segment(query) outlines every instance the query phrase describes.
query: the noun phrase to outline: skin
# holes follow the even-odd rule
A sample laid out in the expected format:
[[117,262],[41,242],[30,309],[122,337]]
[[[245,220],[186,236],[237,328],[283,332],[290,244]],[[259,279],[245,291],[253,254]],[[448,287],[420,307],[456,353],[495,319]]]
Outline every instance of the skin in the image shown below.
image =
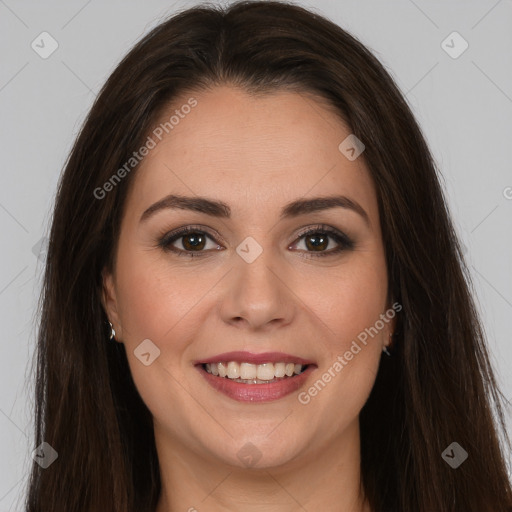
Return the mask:
[[[128,196],[113,274],[104,272],[104,307],[116,331],[116,340],[125,344],[130,369],[139,393],[152,414],[163,488],[156,512],[201,511],[287,512],[296,510],[371,511],[360,492],[359,414],[374,384],[383,346],[388,344],[395,321],[390,321],[306,406],[298,401],[297,392],[268,403],[237,402],[212,388],[193,365],[194,361],[232,350],[281,351],[316,361],[317,367],[301,391],[306,390],[348,350],[358,334],[374,324],[391,305],[387,302],[388,280],[374,184],[361,156],[350,162],[337,147],[351,132],[340,119],[314,96],[284,91],[256,97],[228,85],[194,94],[198,104],[142,161]],[[232,208],[232,219],[221,219],[186,210],[161,210],[142,223],[138,220],[147,208],[170,193],[221,199]],[[279,221],[280,208],[294,199],[343,193],[361,205],[369,216],[370,226],[357,212],[340,207]],[[181,257],[158,246],[159,238],[179,227],[199,224],[207,234],[202,258]],[[322,223],[346,233],[354,242],[354,248],[319,258],[299,230]],[[249,265],[235,250],[248,235],[261,245],[263,253]],[[160,350],[160,356],[145,367],[133,352],[144,339],[150,339]],[[255,467],[248,467],[236,455],[246,443],[253,443],[261,457]],[[192,252],[184,236],[171,243],[175,248]],[[187,101],[187,96],[162,115],[164,120]],[[334,238],[319,251],[327,252],[339,245]]]

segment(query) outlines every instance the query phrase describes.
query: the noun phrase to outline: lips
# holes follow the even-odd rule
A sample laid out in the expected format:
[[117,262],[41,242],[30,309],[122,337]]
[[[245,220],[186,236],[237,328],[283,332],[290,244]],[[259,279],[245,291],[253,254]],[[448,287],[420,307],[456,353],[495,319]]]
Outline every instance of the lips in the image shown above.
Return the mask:
[[[212,388],[234,400],[244,402],[266,402],[283,398],[304,386],[310,375],[318,366],[312,361],[289,354],[278,352],[270,352],[257,354],[244,351],[237,351],[220,354],[213,357],[195,362],[195,366],[206,381]],[[282,377],[277,377],[272,379],[270,375],[263,375],[263,379],[270,379],[265,383],[259,379],[234,379],[219,375],[217,371],[213,375],[212,368],[222,369],[224,365],[232,362],[237,363],[232,366],[243,366],[243,362],[248,366],[268,366],[273,367],[276,363],[276,373],[279,366],[281,373],[285,362],[287,368],[294,366],[297,374],[288,372]]]

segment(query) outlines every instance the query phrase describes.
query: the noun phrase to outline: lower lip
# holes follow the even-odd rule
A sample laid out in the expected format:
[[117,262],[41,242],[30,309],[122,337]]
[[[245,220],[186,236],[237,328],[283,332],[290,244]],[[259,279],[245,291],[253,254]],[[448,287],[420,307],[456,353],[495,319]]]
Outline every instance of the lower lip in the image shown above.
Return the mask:
[[235,400],[243,402],[265,402],[277,400],[290,394],[302,387],[315,367],[315,365],[309,365],[301,374],[290,377],[284,378],[278,381],[264,384],[247,384],[236,382],[228,378],[216,376],[207,372],[202,365],[196,366],[208,383],[215,389]]

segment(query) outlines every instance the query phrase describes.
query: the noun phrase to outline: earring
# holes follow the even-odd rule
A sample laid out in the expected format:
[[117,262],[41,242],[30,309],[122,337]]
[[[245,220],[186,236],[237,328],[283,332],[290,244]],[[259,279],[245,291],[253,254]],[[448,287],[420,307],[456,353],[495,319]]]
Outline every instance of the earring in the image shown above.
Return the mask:
[[391,347],[392,341],[393,333],[390,333],[389,340],[389,345],[384,345],[383,350],[383,351],[387,356],[391,356],[392,354],[388,351],[388,347]]
[[110,338],[109,339],[111,340],[115,340],[115,337],[116,333],[112,323],[109,322],[109,323],[111,330]]

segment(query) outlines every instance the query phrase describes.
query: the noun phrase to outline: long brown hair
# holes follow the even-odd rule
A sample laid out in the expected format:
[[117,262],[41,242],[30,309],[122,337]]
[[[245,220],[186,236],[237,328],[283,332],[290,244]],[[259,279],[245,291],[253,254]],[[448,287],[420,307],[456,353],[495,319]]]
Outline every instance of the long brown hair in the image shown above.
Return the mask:
[[[366,146],[363,156],[376,186],[391,296],[402,305],[392,357],[383,356],[373,390],[360,415],[362,487],[374,512],[498,512],[512,508],[512,490],[507,474],[505,448],[510,449],[499,392],[488,357],[483,330],[471,295],[472,284],[444,199],[437,170],[420,129],[402,95],[383,65],[355,38],[324,17],[288,2],[242,1],[225,8],[203,5],[182,11],[159,24],[132,49],[113,72],[99,94],[72,149],[59,184],[52,223],[41,298],[36,367],[35,446],[47,441],[58,453],[58,459],[46,469],[33,462],[26,502],[28,512],[155,512],[161,485],[151,415],[133,384],[123,343],[108,342],[110,332],[101,302],[103,268],[113,269],[124,203],[136,166],[99,198],[98,192],[142,144],[164,108],[177,96],[227,83],[256,95],[282,90],[311,93],[325,100]],[[455,441],[468,453],[468,458],[455,470],[441,454]]]

